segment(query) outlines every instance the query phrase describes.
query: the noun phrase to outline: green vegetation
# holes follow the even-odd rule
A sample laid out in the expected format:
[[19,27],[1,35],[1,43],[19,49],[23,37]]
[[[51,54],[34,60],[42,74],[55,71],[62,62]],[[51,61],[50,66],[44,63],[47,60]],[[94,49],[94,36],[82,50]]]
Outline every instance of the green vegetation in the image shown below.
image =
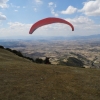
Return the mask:
[[61,66],[57,65],[39,64],[33,62],[25,58],[21,57],[20,57],[9,51],[4,49],[0,49],[0,100],[100,100],[100,70],[98,69],[86,69],[75,67]]
[[44,61],[42,59],[38,58],[36,58],[35,61],[37,63],[42,63],[43,65]]
[[59,65],[60,63],[60,65],[69,66],[77,67],[84,68],[83,66],[84,64],[82,61],[74,57],[69,57],[66,62],[61,60],[60,61]]
[[38,58],[36,58],[34,62],[44,64],[51,64],[48,57],[46,57],[45,60]]
[[83,67],[83,65],[84,65],[82,61],[78,59],[73,57],[69,57],[67,62],[66,65],[68,66],[79,67]]
[[4,47],[0,45],[0,48],[3,49],[4,49]]

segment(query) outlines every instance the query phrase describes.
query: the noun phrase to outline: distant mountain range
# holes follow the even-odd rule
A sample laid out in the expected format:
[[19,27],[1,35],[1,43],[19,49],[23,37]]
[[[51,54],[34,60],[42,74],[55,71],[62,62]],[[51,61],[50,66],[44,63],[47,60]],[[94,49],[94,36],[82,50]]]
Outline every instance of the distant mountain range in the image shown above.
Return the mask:
[[[37,37],[38,40],[82,40],[86,39],[84,40],[96,39],[100,39],[100,34],[96,34],[96,35],[82,36],[74,36],[68,37],[60,36],[56,36],[52,37],[54,36],[50,37]],[[33,39],[34,39],[34,38],[33,37]]]
[[96,38],[100,39],[100,34],[97,34],[95,35],[84,36],[80,36],[70,37],[70,39],[96,39]]
[[72,36],[68,37],[64,36],[27,36],[20,38],[22,37],[18,38],[10,38],[12,39],[8,38],[9,39],[5,38],[2,39],[1,37],[0,42],[9,41],[14,41],[18,40],[16,41],[25,40],[37,40],[42,41],[46,42],[44,41],[55,40],[77,40],[90,39],[100,39],[100,34],[96,34],[96,35],[82,36]]
[[42,36],[28,37],[25,39],[29,40],[39,40],[43,41],[48,40],[74,40],[87,39],[98,39],[96,38],[100,39],[100,34],[96,34],[96,35],[82,36],[72,36],[68,37],[64,36]]

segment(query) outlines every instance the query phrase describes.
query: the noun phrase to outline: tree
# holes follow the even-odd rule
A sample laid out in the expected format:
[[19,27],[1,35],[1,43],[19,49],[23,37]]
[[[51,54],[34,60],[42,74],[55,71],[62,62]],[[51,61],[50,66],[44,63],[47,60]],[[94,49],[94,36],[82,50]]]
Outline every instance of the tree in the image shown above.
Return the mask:
[[49,60],[51,58],[47,57],[46,57],[44,61],[45,64],[51,64]]

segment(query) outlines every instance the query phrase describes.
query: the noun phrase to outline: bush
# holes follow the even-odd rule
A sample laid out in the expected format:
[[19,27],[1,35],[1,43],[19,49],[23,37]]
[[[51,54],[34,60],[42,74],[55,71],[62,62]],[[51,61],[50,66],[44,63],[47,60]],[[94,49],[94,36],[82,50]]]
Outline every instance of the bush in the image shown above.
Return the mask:
[[4,47],[0,45],[0,48],[3,49],[4,49]]
[[8,48],[5,49],[9,51],[12,52],[12,50]]
[[34,62],[34,59],[33,59],[29,57],[23,57],[30,60]]
[[45,61],[41,60],[43,59],[37,58],[35,60],[36,63],[43,63]]
[[21,57],[23,57],[22,53],[20,51],[12,50],[12,52]]

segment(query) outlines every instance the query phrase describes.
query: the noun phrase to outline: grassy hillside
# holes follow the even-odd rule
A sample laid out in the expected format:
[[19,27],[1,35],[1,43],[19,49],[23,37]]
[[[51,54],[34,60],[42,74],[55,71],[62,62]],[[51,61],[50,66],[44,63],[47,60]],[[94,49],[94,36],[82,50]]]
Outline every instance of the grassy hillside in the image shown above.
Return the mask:
[[30,61],[26,59],[19,57],[16,55],[6,50],[2,49],[0,49],[0,100],[100,100],[100,70],[98,69],[88,69],[73,67],[63,66],[51,65],[37,64]]

